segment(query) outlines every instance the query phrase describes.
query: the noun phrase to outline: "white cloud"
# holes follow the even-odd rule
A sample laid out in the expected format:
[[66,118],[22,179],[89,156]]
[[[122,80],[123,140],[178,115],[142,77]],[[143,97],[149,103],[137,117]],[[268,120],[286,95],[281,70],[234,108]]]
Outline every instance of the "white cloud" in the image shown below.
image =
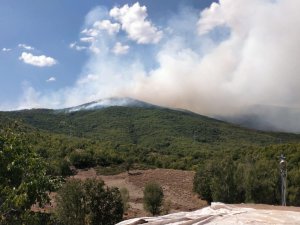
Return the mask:
[[95,38],[93,37],[84,37],[80,38],[80,41],[83,42],[91,43],[95,41]]
[[119,32],[120,28],[120,24],[118,23],[111,23],[111,21],[109,20],[104,20],[100,21],[96,21],[93,26],[95,28],[99,30],[106,30],[110,36],[111,35],[112,35]]
[[55,82],[56,80],[56,78],[54,77],[50,77],[50,78],[45,81],[48,82]]
[[163,35],[162,31],[158,30],[158,28],[153,25],[150,21],[146,19],[148,15],[146,6],[141,6],[138,2],[130,7],[127,4],[120,8],[116,7],[110,10],[110,16],[120,22],[122,26],[122,29],[128,33],[129,38],[135,41],[140,44],[158,43],[161,39]]
[[117,42],[113,48],[112,51],[115,55],[123,55],[128,53],[130,47],[127,45],[122,45],[122,43],[118,42]]
[[39,67],[49,67],[54,65],[58,63],[57,62],[54,58],[43,55],[37,56],[30,54],[32,53],[22,52],[21,56],[18,58],[22,61],[27,64],[28,64]]
[[3,53],[4,52],[9,52],[13,50],[9,48],[8,48],[2,48]]
[[28,51],[33,50],[34,50],[34,47],[24,44],[19,44],[18,47],[21,48],[25,49],[26,50],[30,50]]
[[72,49],[74,49],[78,51],[82,51],[88,49],[86,48],[88,47],[79,45],[75,42],[72,43],[68,46]]
[[94,37],[98,36],[99,32],[98,30],[94,29],[85,29],[80,32],[83,34],[89,36]]

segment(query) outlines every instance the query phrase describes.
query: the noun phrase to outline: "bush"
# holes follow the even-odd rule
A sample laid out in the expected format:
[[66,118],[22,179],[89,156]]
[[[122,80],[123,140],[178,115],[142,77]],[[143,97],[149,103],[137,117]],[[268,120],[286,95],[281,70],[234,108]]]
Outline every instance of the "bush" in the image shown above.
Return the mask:
[[208,163],[205,165],[201,165],[195,174],[194,178],[193,187],[194,191],[199,194],[200,198],[207,201],[209,203],[211,203],[213,201],[212,197],[211,184],[212,176],[212,172],[213,168],[212,163]]
[[117,188],[105,188],[103,180],[89,179],[83,181],[72,179],[65,184],[57,194],[57,203],[56,214],[59,221],[66,225],[112,225],[122,220],[123,212],[123,205],[121,195]]
[[93,157],[93,155],[89,152],[82,150],[76,150],[70,154],[70,160],[73,166],[74,166],[77,168],[82,169],[92,167],[96,165],[95,160]]
[[144,200],[144,206],[145,210],[149,211],[152,215],[156,215],[160,213],[163,200],[164,196],[163,191],[160,185],[154,182],[152,182],[147,184],[146,185],[144,191],[144,197],[143,202]]
[[124,187],[125,188],[121,188],[120,191],[122,199],[124,212],[126,212],[129,208],[130,207],[129,204],[129,198],[130,198],[128,190]]
[[56,198],[57,205],[56,210],[56,214],[59,221],[66,225],[78,225],[85,224],[85,218],[86,214],[85,203],[84,205],[85,198],[83,184],[80,180],[76,180],[74,179],[65,183],[62,187],[58,192]]
[[70,167],[71,166],[69,162],[65,160],[63,160],[59,162],[59,169],[61,176],[70,176],[74,174],[74,173]]
[[67,160],[63,159],[58,159],[60,160],[54,160],[52,161],[48,160],[48,163],[47,174],[54,176],[61,176],[65,177],[70,176],[74,174],[74,171],[72,171],[71,166],[71,165]]

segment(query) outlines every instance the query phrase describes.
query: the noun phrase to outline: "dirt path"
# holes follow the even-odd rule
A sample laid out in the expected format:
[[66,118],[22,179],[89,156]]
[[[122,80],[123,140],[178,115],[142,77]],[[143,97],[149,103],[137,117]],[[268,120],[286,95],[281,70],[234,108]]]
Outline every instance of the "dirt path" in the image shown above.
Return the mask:
[[128,212],[128,218],[140,216],[146,216],[147,214],[143,209],[143,205],[142,201],[143,195],[143,188],[147,182],[154,181],[160,184],[164,191],[165,199],[170,202],[171,208],[170,212],[185,211],[191,211],[206,206],[206,202],[200,200],[192,191],[194,172],[190,171],[186,171],[165,169],[143,170],[139,170],[131,171],[130,174],[126,173],[122,173],[117,175],[107,176],[97,175],[95,169],[91,169],[87,170],[79,170],[77,174],[73,177],[78,179],[95,178],[101,178],[107,186],[112,186],[120,188],[124,187],[128,189],[130,197],[130,209]]

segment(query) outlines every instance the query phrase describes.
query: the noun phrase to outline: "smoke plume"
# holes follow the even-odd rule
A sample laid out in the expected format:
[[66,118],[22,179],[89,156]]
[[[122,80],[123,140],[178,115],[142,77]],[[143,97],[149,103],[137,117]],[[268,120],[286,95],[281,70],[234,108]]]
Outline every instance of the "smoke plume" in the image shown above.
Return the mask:
[[[300,65],[299,61],[300,51],[299,43],[300,31],[300,0],[221,0],[217,3],[212,3],[210,7],[201,11],[188,7],[182,8],[179,13],[169,18],[165,18],[167,22],[163,26],[155,24],[147,13],[146,7],[138,4],[111,9],[106,11],[101,9],[102,16],[92,16],[97,14],[94,10],[87,16],[86,31],[93,35],[88,36],[94,38],[90,46],[90,57],[80,77],[74,86],[46,96],[40,95],[33,98],[41,105],[57,107],[74,105],[102,98],[114,96],[123,96],[135,98],[155,104],[164,106],[188,109],[208,116],[239,117],[248,113],[251,108],[253,113],[266,119],[274,129],[300,131],[300,122],[292,122],[300,115],[296,113],[276,113],[269,117],[277,107],[296,108],[300,107]],[[103,28],[100,32],[94,25],[100,18],[104,18],[121,29],[118,34],[104,33]],[[112,49],[117,44],[121,46],[127,46],[123,54],[116,55]],[[273,110],[264,111],[256,110],[257,106],[272,106]]]

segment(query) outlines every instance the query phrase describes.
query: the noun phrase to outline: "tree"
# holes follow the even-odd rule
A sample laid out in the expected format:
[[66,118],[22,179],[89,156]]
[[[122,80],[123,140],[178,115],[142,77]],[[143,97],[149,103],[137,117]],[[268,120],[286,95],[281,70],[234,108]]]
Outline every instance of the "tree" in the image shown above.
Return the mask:
[[112,225],[122,220],[123,212],[123,205],[121,195],[117,188],[105,188],[103,180],[89,179],[83,181],[72,179],[67,181],[59,191],[57,195],[57,205],[56,214],[59,221],[66,225]]
[[14,124],[9,127],[0,131],[0,224],[23,224],[30,219],[32,214],[30,209],[33,204],[37,204],[41,206],[50,201],[48,194],[51,191],[53,191],[58,183],[53,179],[46,175],[46,165],[41,158],[38,157],[29,146],[19,125]]
[[255,203],[274,204],[281,201],[280,200],[280,191],[279,193],[280,187],[279,172],[278,167],[276,161],[272,160],[258,160],[253,167],[252,175],[251,192],[250,190],[251,196],[252,198]]
[[236,168],[234,162],[231,158],[225,157],[221,160],[219,160],[218,166],[215,167],[213,173],[210,184],[210,188],[213,201],[221,202],[232,203],[238,202],[236,197],[237,193],[237,185],[235,180],[235,176]]
[[160,213],[163,200],[164,196],[162,187],[158,184],[154,182],[149,182],[151,183],[146,184],[144,191],[144,197],[143,202],[144,200],[144,206],[145,210],[149,211],[152,215],[156,215]]
[[65,225],[80,225],[85,224],[85,215],[86,211],[84,202],[85,198],[83,186],[82,182],[79,180],[74,179],[67,181],[58,192],[56,198],[56,204],[57,202],[56,210],[56,214],[59,220],[60,221]]
[[[199,170],[196,172],[194,180],[194,190],[199,194],[201,198],[207,200],[208,202],[215,201],[219,201],[227,203],[232,203],[249,202],[269,204],[276,204],[280,202],[280,194],[279,189],[280,187],[279,172],[276,160],[260,159],[258,160],[249,156],[244,159],[240,159],[239,161],[235,161],[230,157],[225,157],[221,158],[216,158],[218,164],[214,164],[210,162],[206,162],[199,166]],[[297,191],[295,191],[294,199],[297,195]]]
[[202,165],[201,165],[195,174],[194,178],[193,187],[194,191],[199,194],[202,199],[208,201],[206,202],[210,203],[213,201],[212,197],[211,186],[213,170],[213,163],[209,162],[206,163],[208,164]]

